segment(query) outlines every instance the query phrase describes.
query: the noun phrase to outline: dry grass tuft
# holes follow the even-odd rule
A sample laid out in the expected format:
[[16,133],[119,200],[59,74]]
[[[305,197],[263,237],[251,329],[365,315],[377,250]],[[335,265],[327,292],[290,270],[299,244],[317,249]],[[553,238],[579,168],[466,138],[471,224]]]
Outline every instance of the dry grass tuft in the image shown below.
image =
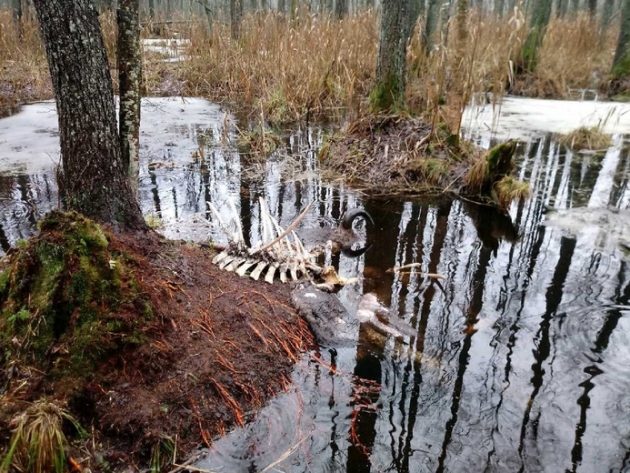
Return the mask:
[[601,150],[609,148],[612,142],[610,135],[603,132],[600,127],[595,126],[593,127],[581,127],[568,133],[559,136],[559,143],[575,151],[586,150]]
[[485,155],[481,155],[477,157],[469,168],[464,178],[464,185],[473,192],[481,192],[488,179],[489,173],[489,164]]
[[493,197],[501,209],[507,209],[513,201],[520,201],[529,198],[531,191],[528,183],[520,181],[512,176],[505,176],[494,185],[494,193]]
[[619,29],[611,24],[601,35],[597,23],[591,20],[587,13],[581,13],[577,17],[555,18],[550,21],[539,55],[539,59],[533,77],[526,77],[512,88],[513,92],[528,96],[550,98],[582,99],[585,88],[594,91],[604,88],[611,66]]
[[14,468],[20,471],[26,471],[34,473],[62,473],[66,471],[66,458],[67,440],[61,426],[66,421],[70,422],[81,434],[82,430],[77,421],[66,411],[53,402],[41,399],[35,402],[14,420],[15,427],[9,444],[9,448],[0,465],[0,472],[5,473]]
[[13,20],[11,13],[7,10],[0,10],[0,117],[13,113],[17,110],[20,104],[24,102],[46,99],[52,97],[52,90],[49,77],[48,67],[39,36],[37,22],[33,19],[26,16],[19,27]]

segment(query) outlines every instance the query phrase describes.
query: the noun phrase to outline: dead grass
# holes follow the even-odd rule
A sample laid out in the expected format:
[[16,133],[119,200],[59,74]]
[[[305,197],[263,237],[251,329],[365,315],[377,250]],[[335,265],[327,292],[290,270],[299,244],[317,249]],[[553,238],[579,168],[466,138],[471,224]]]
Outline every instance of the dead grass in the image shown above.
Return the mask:
[[[162,25],[160,36],[191,39],[186,61],[167,63],[157,54],[145,54],[144,87],[146,95],[169,95],[182,94],[206,97],[214,101],[228,102],[256,119],[275,124],[326,119],[357,118],[368,108],[365,102],[373,82],[378,41],[378,20],[375,11],[368,11],[340,20],[302,10],[294,19],[272,12],[244,16],[240,41],[231,40],[229,26],[216,21],[212,32],[208,34],[206,17],[177,17],[172,25]],[[433,123],[446,122],[453,133],[457,133],[462,109],[480,91],[484,100],[501,97],[511,75],[510,61],[516,58],[526,31],[526,21],[522,11],[517,8],[503,19],[471,11],[466,21],[464,42],[457,38],[455,17],[443,28],[436,49],[428,55],[421,49],[420,28],[416,28],[408,53],[410,67],[407,94],[409,112],[422,113]],[[573,97],[579,89],[600,87],[606,82],[618,29],[611,26],[601,38],[595,25],[582,15],[572,19],[551,21],[534,77],[512,79],[511,89],[525,95],[551,97]],[[0,11],[0,109],[6,114],[19,103],[52,97],[45,58],[40,44],[34,19],[26,17],[22,25],[22,40],[8,10]],[[112,13],[102,16],[104,36],[111,63],[115,65],[115,22]],[[156,24],[144,26],[143,37],[151,37],[156,31]]]
[[586,13],[581,13],[577,17],[561,19],[555,18],[550,21],[540,53],[539,59],[533,76],[519,79],[512,88],[513,93],[535,97],[581,99],[583,90],[588,89],[598,91],[606,85],[613,58],[619,30],[616,24],[610,26],[600,35],[598,23],[591,20]]
[[82,432],[81,428],[76,420],[65,410],[53,402],[43,399],[33,403],[13,420],[14,428],[9,444],[9,448],[0,465],[0,473],[10,472],[14,467],[18,471],[28,471],[34,473],[46,473],[50,472],[61,473],[66,471],[66,451],[68,444],[61,425],[65,422],[69,422],[77,431]]
[[530,189],[529,183],[520,181],[512,176],[505,176],[494,185],[494,191],[492,196],[501,209],[507,209],[513,201],[520,201],[529,198],[531,192]]
[[581,127],[568,133],[559,136],[559,143],[575,151],[586,150],[604,150],[611,146],[612,141],[610,136],[602,131],[600,127],[595,126],[593,127]]

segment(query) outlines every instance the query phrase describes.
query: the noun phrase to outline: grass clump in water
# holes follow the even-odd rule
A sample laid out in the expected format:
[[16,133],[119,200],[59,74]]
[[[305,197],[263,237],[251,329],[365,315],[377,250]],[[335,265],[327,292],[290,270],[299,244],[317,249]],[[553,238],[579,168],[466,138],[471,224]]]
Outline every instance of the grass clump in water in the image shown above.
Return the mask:
[[501,209],[507,209],[513,201],[520,201],[529,198],[530,194],[530,187],[528,183],[520,181],[512,176],[505,176],[495,183],[492,194],[492,196]]
[[586,150],[601,150],[610,147],[612,142],[610,135],[604,133],[600,127],[595,126],[593,127],[581,127],[571,132],[564,134],[559,137],[559,143],[575,151]]

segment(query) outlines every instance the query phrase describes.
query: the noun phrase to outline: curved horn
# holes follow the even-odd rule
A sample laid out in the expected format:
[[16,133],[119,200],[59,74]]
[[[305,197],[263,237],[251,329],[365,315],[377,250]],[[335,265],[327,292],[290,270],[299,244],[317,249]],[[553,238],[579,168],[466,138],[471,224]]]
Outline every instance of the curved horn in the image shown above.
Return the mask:
[[360,256],[364,254],[367,250],[371,248],[372,244],[367,244],[367,245],[361,248],[355,250],[350,247],[344,247],[341,249],[341,253],[345,256],[352,258],[355,258]]
[[374,222],[371,216],[366,210],[359,208],[355,208],[346,211],[342,217],[340,223],[340,227],[346,230],[352,230],[352,225],[355,219],[361,217],[363,218],[372,225],[374,225]]

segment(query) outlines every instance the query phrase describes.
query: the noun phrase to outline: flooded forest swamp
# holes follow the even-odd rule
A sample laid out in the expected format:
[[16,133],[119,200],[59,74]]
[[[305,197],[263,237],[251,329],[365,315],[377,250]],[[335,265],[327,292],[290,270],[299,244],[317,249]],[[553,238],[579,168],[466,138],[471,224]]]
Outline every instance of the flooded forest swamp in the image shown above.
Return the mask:
[[630,0],[288,0],[0,0],[0,473],[192,472],[219,473],[630,472],[630,4]]
[[[353,345],[322,348],[305,354],[295,367],[287,391],[273,398],[248,424],[215,441],[196,463],[197,471],[263,471],[272,464],[282,471],[623,471],[628,468],[630,429],[628,394],[630,379],[630,286],[628,214],[630,199],[630,150],[627,136],[629,107],[593,102],[554,102],[507,98],[503,109],[471,108],[464,118],[465,134],[484,148],[508,137],[519,139],[516,174],[532,185],[532,198],[512,205],[507,216],[491,208],[456,199],[375,199],[321,177],[316,156],[325,128],[298,129],[284,137],[280,151],[253,174],[235,147],[235,121],[227,111],[204,100],[192,98],[144,98],[139,196],[142,208],[162,234],[172,239],[225,242],[225,236],[215,225],[207,204],[211,202],[227,219],[235,210],[243,223],[246,238],[253,246],[261,237],[259,196],[265,198],[277,222],[286,227],[311,202],[315,202],[296,230],[308,246],[317,243],[347,209],[362,205],[376,222],[361,229],[369,250],[359,257],[323,255],[342,275],[359,281],[342,289],[338,296],[350,313],[355,313],[365,294],[374,294],[390,315],[413,327],[413,336],[386,337],[363,325]],[[35,232],[35,222],[57,205],[54,165],[58,144],[54,103],[26,104],[20,113],[0,121],[2,159],[0,240],[4,251]],[[557,143],[556,135],[573,120],[585,124],[609,113],[614,106],[616,118],[608,122],[613,144],[601,154],[578,154]],[[387,272],[391,267],[418,263],[409,274]],[[548,119],[536,120],[531,111],[532,106]],[[432,279],[425,274],[438,273],[443,279]]]

